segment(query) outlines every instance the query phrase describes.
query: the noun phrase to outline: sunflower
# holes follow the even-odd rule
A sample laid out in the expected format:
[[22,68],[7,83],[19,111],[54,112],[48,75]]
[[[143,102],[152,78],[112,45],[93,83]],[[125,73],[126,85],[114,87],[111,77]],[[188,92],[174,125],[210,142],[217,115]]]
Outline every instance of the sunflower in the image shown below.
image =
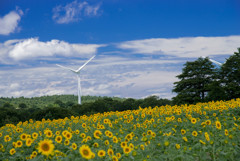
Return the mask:
[[116,155],[118,159],[121,158],[121,153],[116,153]]
[[118,138],[115,136],[113,136],[113,141],[114,143],[118,143]]
[[24,133],[20,135],[20,139],[24,141],[27,139],[27,134]]
[[123,151],[126,155],[127,154],[131,152],[131,148],[129,146],[125,146],[123,149]]
[[37,148],[39,153],[42,153],[42,155],[46,155],[47,156],[52,153],[54,149],[54,144],[53,146],[52,140],[45,139],[41,141],[38,143],[38,148]]
[[26,141],[26,146],[30,147],[33,141],[31,138],[27,138]]
[[197,131],[193,131],[192,134],[192,135],[196,137],[198,135]]
[[204,141],[200,140],[199,141],[199,142],[205,145],[206,143]]
[[180,147],[180,144],[177,144],[175,145],[176,149],[180,149],[181,145]]
[[210,138],[208,133],[206,131],[205,134],[205,139],[208,141],[210,141]]
[[75,130],[75,133],[78,135],[80,131],[79,130]]
[[81,133],[80,136],[80,137],[85,138],[86,136],[86,134],[85,133]]
[[9,135],[5,135],[7,136],[4,136],[4,141],[7,142],[11,141],[11,137]]
[[72,144],[72,149],[75,150],[77,149],[77,144],[75,143]]
[[99,145],[98,143],[94,143],[93,146],[94,147],[96,148],[100,146]]
[[147,135],[151,135],[152,134],[152,130],[148,130],[147,133]]
[[106,153],[104,150],[99,150],[98,152],[98,156],[102,158],[103,157],[107,154]]
[[60,131],[56,131],[55,133],[56,135],[60,135]]
[[11,155],[12,155],[16,153],[16,151],[13,147],[12,150],[11,148],[9,152],[10,154]]
[[104,143],[105,145],[109,145],[109,141],[107,140],[105,140]]
[[220,121],[216,121],[215,124],[217,129],[221,130],[221,125]]
[[123,149],[126,145],[127,147],[127,143],[125,142],[121,142],[121,146]]
[[53,136],[53,134],[51,130],[47,130],[43,133],[48,137],[49,137],[49,138]]
[[112,159],[112,161],[118,161],[118,158],[115,156],[113,156]]
[[206,125],[211,125],[211,120],[207,120],[205,121]]
[[57,143],[61,143],[62,141],[62,136],[58,135],[60,136],[56,136],[55,140]]
[[68,132],[65,134],[65,138],[69,140],[72,138],[72,133]]
[[16,143],[17,148],[18,147],[22,147],[23,144],[21,140],[18,140]]
[[86,127],[86,123],[83,123],[82,126],[84,129]]
[[112,156],[114,153],[112,149],[108,149],[107,153],[108,153],[109,156]]
[[108,135],[108,137],[112,138],[113,136],[112,132],[109,132]]
[[92,152],[88,145],[82,145],[79,149],[79,151],[82,157],[86,159],[91,159],[92,155]]
[[169,144],[169,141],[165,141],[164,144],[166,147],[169,146],[170,142]]
[[228,130],[226,128],[225,130],[225,135],[228,136],[229,134]]
[[33,151],[32,154],[35,158],[36,157],[38,153],[36,152],[38,151]]
[[32,135],[33,140],[34,139],[37,139],[38,135],[38,133],[34,132]]
[[64,145],[69,145],[70,142],[67,138],[64,142]]
[[187,137],[183,137],[182,139],[186,142],[188,141]]
[[186,132],[186,130],[182,129],[181,128],[181,133],[183,136]]
[[197,122],[196,118],[192,118],[191,121],[192,124],[195,124]]

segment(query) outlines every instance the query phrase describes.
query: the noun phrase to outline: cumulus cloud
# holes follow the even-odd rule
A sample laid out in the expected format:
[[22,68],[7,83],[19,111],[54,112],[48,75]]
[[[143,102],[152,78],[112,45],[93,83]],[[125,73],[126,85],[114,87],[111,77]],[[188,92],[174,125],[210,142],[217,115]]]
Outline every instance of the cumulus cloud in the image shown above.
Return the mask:
[[18,27],[18,24],[21,19],[21,17],[23,14],[22,10],[18,9],[16,11],[12,11],[5,15],[6,16],[0,17],[0,35],[9,35],[11,33],[15,32]]
[[84,1],[85,2],[80,2],[76,0],[70,3],[65,6],[60,5],[53,8],[53,14],[52,18],[58,23],[60,24],[64,24],[72,22],[75,22],[80,20],[84,17],[91,17],[96,16],[100,14],[100,4],[92,5],[88,4],[88,2]]
[[194,37],[172,38],[156,38],[140,40],[128,41],[117,44],[118,48],[131,50],[134,53],[148,54],[157,55],[168,55],[180,57],[189,57],[194,58],[202,56],[225,55],[229,55],[234,53],[239,46],[240,48],[240,36],[227,36],[225,37]]
[[58,40],[53,40],[45,42],[39,41],[38,38],[28,38],[30,39],[13,40],[9,40],[3,43],[0,43],[0,54],[1,58],[0,60],[2,63],[7,60],[11,59],[17,61],[28,59],[32,59],[40,57],[46,57],[59,56],[70,57],[68,56],[75,57],[87,57],[92,54],[96,53],[97,49],[102,46],[104,46],[105,45],[89,44],[71,44],[67,42]]

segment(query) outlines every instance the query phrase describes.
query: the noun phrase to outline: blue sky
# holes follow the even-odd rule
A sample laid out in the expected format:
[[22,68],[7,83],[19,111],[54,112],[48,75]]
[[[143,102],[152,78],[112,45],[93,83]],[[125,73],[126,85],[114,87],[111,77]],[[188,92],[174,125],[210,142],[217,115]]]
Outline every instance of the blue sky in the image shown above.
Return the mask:
[[240,47],[240,1],[236,0],[152,0],[134,0],[130,1],[122,0],[51,0],[1,0],[0,6],[0,96],[15,97],[23,96],[28,97],[58,94],[76,94],[77,81],[74,75],[56,66],[55,63],[78,69],[82,64],[93,55],[98,55],[81,72],[83,95],[95,95],[141,98],[154,94],[162,98],[171,98],[177,94],[172,93],[173,83],[177,81],[176,75],[180,74],[184,63],[188,61],[193,61],[202,56],[207,56],[218,61],[223,62]]

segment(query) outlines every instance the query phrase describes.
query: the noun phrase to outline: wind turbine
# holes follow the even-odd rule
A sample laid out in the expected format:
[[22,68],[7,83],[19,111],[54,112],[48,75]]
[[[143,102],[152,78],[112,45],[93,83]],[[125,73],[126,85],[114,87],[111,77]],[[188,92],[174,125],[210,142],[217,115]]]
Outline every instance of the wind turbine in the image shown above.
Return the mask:
[[78,81],[78,104],[81,104],[81,84],[80,73],[81,69],[82,69],[97,55],[95,55],[92,57],[87,61],[80,67],[76,70],[70,68],[57,64],[56,65],[62,68],[69,70],[75,74],[77,75]]
[[[221,63],[212,59],[208,58],[210,61],[220,66],[224,65],[222,64],[224,63]],[[205,56],[201,56],[203,58],[207,58]]]

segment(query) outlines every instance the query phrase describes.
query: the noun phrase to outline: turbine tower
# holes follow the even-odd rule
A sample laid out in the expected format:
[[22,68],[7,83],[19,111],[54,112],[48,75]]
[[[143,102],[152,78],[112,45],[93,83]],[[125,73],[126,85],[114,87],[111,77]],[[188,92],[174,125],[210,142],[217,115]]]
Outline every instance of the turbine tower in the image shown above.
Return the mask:
[[81,84],[80,73],[81,69],[82,69],[97,55],[95,55],[92,57],[87,61],[80,67],[76,70],[70,68],[57,64],[56,65],[62,68],[69,70],[75,74],[77,75],[78,83],[78,104],[81,104]]

